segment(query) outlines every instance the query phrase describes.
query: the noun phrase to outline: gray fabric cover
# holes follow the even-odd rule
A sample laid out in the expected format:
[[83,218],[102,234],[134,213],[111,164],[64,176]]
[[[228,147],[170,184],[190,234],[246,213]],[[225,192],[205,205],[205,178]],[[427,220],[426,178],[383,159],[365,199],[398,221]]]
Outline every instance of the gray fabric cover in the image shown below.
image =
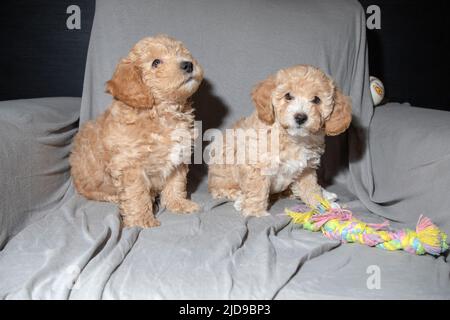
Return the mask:
[[370,198],[373,203],[366,205],[372,210],[390,219],[403,222],[413,225],[418,215],[423,214],[428,216],[448,234],[450,234],[450,170],[450,112],[412,107],[408,104],[391,103],[383,107],[377,108],[369,131],[369,145],[372,159],[372,184]]
[[57,205],[67,189],[67,181],[69,177],[67,156],[69,151],[72,138],[76,132],[81,100],[80,98],[41,98],[37,99],[5,101],[0,102],[0,245],[1,249],[9,237],[22,229],[26,225],[40,217],[42,212]]
[[[189,185],[193,199],[203,204],[203,212],[187,215],[176,215],[165,211],[159,212],[162,227],[143,230],[136,228],[120,230],[116,205],[85,200],[70,188],[60,203],[9,241],[0,253],[0,298],[15,298],[127,299],[136,298],[251,298],[256,299],[285,298],[450,298],[450,266],[445,257],[416,257],[404,252],[390,252],[327,240],[321,234],[298,230],[281,211],[296,202],[289,200],[278,201],[271,209],[272,216],[258,219],[241,217],[229,203],[212,200],[206,191],[206,178],[201,166],[193,166]],[[167,33],[183,41],[205,68],[206,79],[194,99],[198,118],[203,120],[203,128],[224,127],[253,110],[249,97],[250,87],[279,68],[299,63],[314,64],[329,73],[353,100],[354,120],[349,137],[350,171],[336,159],[347,160],[347,135],[330,139],[324,164],[324,175],[334,183],[328,188],[336,192],[358,215],[371,222],[380,221],[379,216],[368,213],[366,208],[397,221],[394,226],[413,227],[422,209],[442,226],[448,229],[449,217],[445,218],[445,192],[448,184],[442,171],[449,162],[441,143],[450,133],[443,114],[392,104],[376,109],[372,125],[373,108],[369,95],[364,13],[357,1],[282,1],[209,1],[203,0],[149,1],[98,0],[89,50],[81,112],[83,122],[101,113],[112,99],[104,93],[104,84],[110,77],[118,60],[142,37],[158,33]],[[372,290],[367,287],[368,268],[374,265],[380,268],[381,288]],[[415,176],[408,171],[382,172],[388,167],[403,168],[402,163],[410,167],[419,166],[423,171]],[[425,140],[426,150],[420,146],[399,146],[419,139]],[[430,175],[436,177],[432,189],[422,180]],[[441,205],[432,201],[435,196],[443,200]],[[418,160],[411,165],[411,156]]]

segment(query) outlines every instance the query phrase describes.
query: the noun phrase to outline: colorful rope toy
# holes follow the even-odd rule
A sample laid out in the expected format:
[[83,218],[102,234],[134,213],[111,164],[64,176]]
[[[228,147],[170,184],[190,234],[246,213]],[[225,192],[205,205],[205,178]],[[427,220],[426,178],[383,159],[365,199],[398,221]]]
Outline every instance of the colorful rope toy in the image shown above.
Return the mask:
[[285,209],[286,214],[290,216],[294,224],[301,224],[303,229],[316,232],[321,231],[327,238],[341,241],[342,242],[358,243],[376,247],[391,251],[398,250],[403,250],[413,254],[422,255],[426,253],[437,256],[448,250],[447,235],[432,223],[430,219],[421,215],[418,221],[415,231],[410,229],[392,230],[388,229],[389,221],[379,224],[374,224],[366,223],[352,217],[352,212],[339,206],[336,202],[331,204],[326,200],[318,197],[320,204],[315,208],[302,207],[309,211],[301,212],[302,208]]

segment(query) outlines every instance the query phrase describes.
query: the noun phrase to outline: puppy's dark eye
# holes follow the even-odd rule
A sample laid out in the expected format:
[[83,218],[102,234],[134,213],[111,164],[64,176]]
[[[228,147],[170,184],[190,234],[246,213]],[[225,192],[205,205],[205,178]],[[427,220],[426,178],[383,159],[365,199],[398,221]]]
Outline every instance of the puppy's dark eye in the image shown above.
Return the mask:
[[284,100],[290,101],[294,99],[294,98],[290,93],[286,93],[284,97],[286,99]]
[[322,100],[318,97],[316,96],[310,101],[314,104],[319,104],[321,101]]
[[152,68],[157,68],[159,64],[160,64],[163,62],[159,59],[155,59],[152,63]]

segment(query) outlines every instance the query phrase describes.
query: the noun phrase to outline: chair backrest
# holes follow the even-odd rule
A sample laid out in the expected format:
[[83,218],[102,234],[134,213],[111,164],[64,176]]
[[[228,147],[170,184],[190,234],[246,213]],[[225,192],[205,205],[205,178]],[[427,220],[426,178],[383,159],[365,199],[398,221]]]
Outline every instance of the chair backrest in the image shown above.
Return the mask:
[[112,98],[104,92],[104,84],[110,78],[119,59],[127,54],[133,44],[142,38],[160,33],[168,34],[183,41],[205,69],[205,79],[194,99],[197,117],[202,120],[204,128],[228,126],[239,118],[253,111],[250,95],[251,88],[259,81],[281,68],[296,64],[310,64],[318,66],[333,77],[344,92],[351,95],[358,108],[354,112],[357,117],[363,104],[370,112],[363,122],[368,123],[372,110],[371,100],[363,86],[367,77],[365,35],[365,13],[357,0],[304,0],[300,1],[240,0],[223,1],[219,0],[133,0],[129,1],[111,0],[97,0],[85,77],[81,121],[95,117],[107,107]]

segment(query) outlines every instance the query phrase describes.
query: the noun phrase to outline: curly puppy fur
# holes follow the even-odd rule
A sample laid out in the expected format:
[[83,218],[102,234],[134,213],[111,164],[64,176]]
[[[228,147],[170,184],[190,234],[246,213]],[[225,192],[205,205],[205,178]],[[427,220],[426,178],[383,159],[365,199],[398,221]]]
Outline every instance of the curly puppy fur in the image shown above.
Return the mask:
[[[214,198],[227,198],[235,201],[235,208],[247,216],[263,216],[268,214],[269,196],[287,191],[307,204],[315,206],[317,202],[315,195],[321,195],[330,200],[336,199],[336,195],[328,192],[318,185],[316,171],[325,148],[324,135],[338,135],[349,127],[351,120],[351,103],[349,97],[343,95],[330,78],[317,68],[305,65],[297,65],[280,71],[258,84],[251,93],[256,110],[250,117],[239,120],[232,129],[253,129],[264,133],[266,141],[271,141],[270,132],[278,132],[278,156],[269,149],[263,150],[258,149],[257,161],[250,163],[247,158],[243,164],[215,162],[214,150],[221,150],[223,159],[227,148],[231,148],[235,155],[237,143],[226,143],[226,136],[220,141],[220,145],[211,144],[212,160],[209,169],[209,189]],[[256,139],[260,140],[262,136],[258,135]]]
[[[164,35],[148,38],[144,38],[135,45],[127,56],[119,62],[111,80],[107,82],[106,89],[114,98],[108,109],[96,119],[85,124],[76,136],[73,149],[70,158],[71,172],[76,189],[88,199],[118,203],[125,227],[152,227],[160,224],[153,214],[153,203],[156,196],[161,193],[161,204],[171,211],[179,213],[188,213],[198,210],[199,206],[187,198],[186,187],[187,164],[190,159],[194,118],[193,111],[188,99],[198,88],[202,80],[203,72],[201,67],[181,42]],[[189,137],[189,143],[182,143],[183,134]]]

